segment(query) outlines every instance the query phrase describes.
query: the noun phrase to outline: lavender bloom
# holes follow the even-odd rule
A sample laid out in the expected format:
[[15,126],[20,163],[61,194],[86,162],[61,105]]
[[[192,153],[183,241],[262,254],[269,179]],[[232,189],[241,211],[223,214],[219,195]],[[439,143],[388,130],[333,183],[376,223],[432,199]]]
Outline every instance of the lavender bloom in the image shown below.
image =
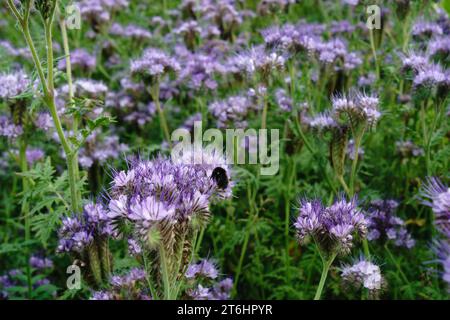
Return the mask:
[[26,158],[29,165],[31,166],[36,162],[43,159],[45,156],[44,150],[35,148],[33,149],[27,149],[26,152]]
[[[356,153],[354,140],[352,139],[350,139],[348,143],[347,150],[347,154],[351,160],[354,160]],[[358,156],[360,160],[364,154],[365,153],[363,148],[361,147],[359,147],[357,153],[358,151]]]
[[4,52],[9,55],[14,57],[18,57],[26,59],[30,59],[31,57],[31,53],[28,48],[16,48],[9,42],[0,40],[0,48],[0,52]]
[[110,34],[115,36],[119,36],[133,39],[137,41],[144,41],[150,39],[152,36],[151,32],[145,29],[135,25],[129,24],[131,25],[123,26],[117,23],[114,23],[111,27],[109,31]]
[[430,88],[437,87],[450,86],[450,77],[449,72],[443,70],[441,66],[436,64],[432,64],[427,66],[420,69],[414,79],[413,83],[416,88],[425,87]]
[[117,235],[112,226],[106,210],[99,204],[88,203],[90,204],[85,205],[82,216],[66,217],[62,220],[62,225],[58,232],[59,236],[58,252],[75,252],[80,253],[95,240],[93,238],[109,236],[116,237]]
[[435,57],[440,59],[443,61],[448,60],[450,53],[450,37],[446,36],[442,37],[440,37],[433,40],[429,42],[427,50],[427,54],[431,57]]
[[208,260],[204,259],[202,260],[196,264],[190,264],[186,272],[186,278],[191,279],[197,278],[199,277],[203,277],[211,279],[216,279],[218,276],[218,271],[215,265],[215,264]]
[[435,249],[435,252],[436,250],[438,256],[438,260],[442,266],[443,271],[442,275],[442,279],[448,284],[448,290],[450,293],[450,243],[449,238],[440,241]]
[[135,240],[131,238],[129,238],[128,241],[128,250],[130,254],[130,255],[134,256],[138,256],[142,253],[142,249],[139,243]]
[[79,3],[80,12],[83,18],[84,18],[90,22],[93,29],[97,32],[101,30],[101,28],[109,22],[111,18],[111,13],[115,12],[121,9],[128,7],[130,1],[126,0],[81,0]]
[[342,20],[344,21],[333,21],[331,24],[330,28],[330,32],[334,35],[343,34],[347,33],[350,34],[354,32],[356,29],[358,27],[346,20]]
[[376,74],[371,72],[364,76],[361,76],[358,80],[358,86],[363,88],[372,86],[375,83],[376,79]]
[[337,127],[337,123],[336,122],[328,113],[321,113],[311,118],[307,117],[304,120],[309,127],[316,130],[320,131],[324,131]]
[[36,127],[45,131],[49,131],[51,127],[52,129],[53,127],[53,121],[51,115],[47,113],[39,113],[36,118],[34,123]]
[[275,94],[276,100],[278,105],[282,111],[286,112],[290,112],[292,111],[293,103],[292,99],[289,97],[287,95],[286,91],[283,89],[278,89]]
[[195,90],[205,89],[214,90],[219,86],[214,78],[215,74],[225,73],[225,69],[223,65],[219,63],[217,57],[213,55],[208,55],[200,53],[186,53],[186,55],[179,57],[183,67],[180,72],[178,80],[180,83],[187,82],[188,87]]
[[429,63],[428,57],[412,52],[408,53],[410,54],[405,55],[401,55],[400,57],[402,61],[402,71],[405,72],[412,71],[415,75],[420,70],[426,69],[428,67]]
[[343,266],[341,274],[342,279],[346,285],[358,289],[364,288],[368,290],[371,297],[374,298],[378,297],[378,294],[382,291],[385,286],[385,280],[381,273],[380,267],[368,261],[362,259],[351,266]]
[[87,138],[84,147],[80,149],[79,154],[79,162],[82,167],[86,168],[90,168],[94,163],[103,164],[112,159],[116,159],[124,153],[128,151],[128,146],[124,144],[120,143],[118,135],[112,135],[104,136],[100,135],[101,131],[96,130]]
[[329,254],[335,253],[348,254],[353,246],[353,240],[355,235],[364,237],[367,230],[367,223],[362,212],[356,206],[356,200],[355,198],[348,202],[344,198],[340,198],[331,207],[324,207],[319,200],[310,200],[302,199],[299,210],[300,213],[294,225],[297,230],[297,235],[300,243],[306,243],[311,238],[313,238],[321,250]]
[[232,183],[227,184],[226,188],[221,189],[211,177],[214,168],[221,166],[230,178],[230,172],[224,160],[204,152],[194,159],[193,154],[185,154],[175,162],[165,158],[158,158],[152,161],[132,161],[128,171],[122,171],[115,174],[111,190],[111,197],[108,216],[112,219],[130,221],[139,239],[151,246],[162,236],[162,245],[172,246],[175,239],[169,238],[171,226],[178,227],[189,226],[187,222],[193,219],[206,222],[209,215],[209,203],[217,198],[230,196]]
[[423,38],[428,39],[432,37],[433,36],[438,36],[443,34],[443,30],[442,29],[437,23],[431,22],[421,21],[417,21],[414,25],[412,29],[412,35],[416,38],[422,39]]
[[381,116],[379,109],[379,99],[374,96],[370,96],[360,93],[354,93],[348,96],[344,95],[340,96],[335,96],[332,101],[333,107],[333,111],[338,117],[342,114],[346,114],[352,125],[358,124],[362,122],[369,124],[370,126],[374,126]]
[[179,72],[181,68],[178,62],[159,49],[149,48],[144,51],[141,58],[140,58],[131,62],[131,72],[134,74],[138,74],[143,75],[144,79],[148,79],[152,84],[159,80],[162,76],[170,72]]
[[30,257],[29,262],[30,266],[35,269],[49,269],[53,268],[53,262],[51,259],[43,257],[41,257],[33,255],[33,256]]
[[19,71],[14,73],[6,74],[0,74],[0,99],[6,99],[4,100],[12,99],[17,96],[23,94],[30,85],[30,81],[27,76],[23,71]]
[[193,290],[188,293],[190,297],[194,300],[211,300],[212,295],[211,294],[210,289],[202,286],[202,285],[199,284],[197,288]]
[[398,204],[395,200],[376,200],[371,202],[371,205],[368,211],[368,231],[367,239],[371,241],[381,240],[382,241],[392,241],[397,246],[402,247],[411,248],[415,245],[415,241],[407,231],[405,222],[394,214]]
[[245,75],[252,76],[258,73],[265,81],[276,71],[282,71],[285,66],[285,57],[274,51],[267,53],[263,46],[257,46],[246,52],[237,56],[233,57],[228,63],[233,66],[234,64],[234,70]]
[[10,139],[15,139],[21,135],[23,134],[23,129],[21,125],[15,125],[9,117],[5,116],[0,116],[0,137],[3,136]]
[[95,291],[90,299],[91,300],[114,300],[114,297],[112,293],[105,291],[97,291],[96,293]]
[[208,108],[211,113],[217,120],[217,126],[220,128],[227,128],[228,126],[232,126],[240,128],[244,128],[248,125],[246,119],[251,112],[258,110],[259,106],[254,103],[253,99],[246,96],[233,96],[221,101],[216,101],[209,105]]
[[435,221],[437,229],[445,235],[447,235],[450,228],[450,189],[446,186],[437,178],[428,178],[426,183],[421,191],[422,203],[430,207],[431,207],[436,217]]
[[98,291],[93,293],[91,300],[148,300],[150,299],[147,295],[144,289],[146,281],[146,274],[143,269],[135,268],[131,268],[126,274],[122,275],[114,275],[110,278],[110,282],[111,288],[109,291]]
[[230,299],[231,292],[233,287],[233,280],[230,278],[225,278],[225,279],[217,283],[213,288],[212,293],[214,300],[226,300]]
[[[70,60],[71,64],[74,69],[79,69],[83,72],[91,72],[95,70],[96,66],[96,57],[88,52],[84,49],[74,49],[70,54]],[[61,59],[58,63],[58,68],[61,70],[65,70],[66,66],[66,59]]]

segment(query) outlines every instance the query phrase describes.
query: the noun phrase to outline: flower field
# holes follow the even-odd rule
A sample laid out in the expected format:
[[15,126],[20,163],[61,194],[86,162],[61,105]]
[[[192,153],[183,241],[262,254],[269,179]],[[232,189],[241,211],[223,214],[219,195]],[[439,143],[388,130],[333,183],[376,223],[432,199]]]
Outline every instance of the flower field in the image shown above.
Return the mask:
[[2,0],[0,9],[0,300],[238,300],[242,299],[273,300],[448,300],[450,292],[450,104],[450,1],[300,0]]

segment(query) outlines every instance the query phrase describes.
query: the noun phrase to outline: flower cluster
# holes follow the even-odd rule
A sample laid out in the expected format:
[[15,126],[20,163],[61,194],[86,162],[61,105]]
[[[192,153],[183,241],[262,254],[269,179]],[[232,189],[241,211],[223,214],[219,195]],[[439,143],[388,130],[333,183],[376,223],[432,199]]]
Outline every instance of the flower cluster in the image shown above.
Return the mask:
[[82,215],[80,216],[65,217],[62,221],[62,225],[59,231],[59,242],[57,250],[59,252],[69,252],[82,253],[87,247],[93,243],[95,238],[107,237],[111,236],[115,238],[118,234],[114,231],[113,226],[108,216],[108,211],[100,204],[89,203],[85,205]]
[[152,84],[159,80],[162,76],[170,72],[179,72],[181,68],[178,62],[173,58],[169,56],[164,52],[158,49],[153,48],[149,48],[144,51],[141,58],[140,58],[131,62],[131,70],[132,74],[138,74],[142,76],[144,80],[148,80]]
[[357,207],[356,199],[354,198],[348,202],[342,197],[332,205],[326,208],[319,200],[311,200],[303,199],[300,204],[299,211],[299,215],[294,224],[300,243],[306,243],[311,237],[324,253],[331,254],[335,253],[348,254],[353,245],[355,236],[365,237],[367,230],[367,222],[362,212]]
[[374,96],[370,96],[360,93],[354,93],[350,95],[343,95],[334,97],[332,103],[333,107],[333,111],[337,117],[344,115],[349,119],[351,124],[356,127],[356,125],[362,123],[368,123],[371,127],[375,125],[381,116],[379,109],[379,99]]
[[119,142],[119,137],[115,135],[101,136],[99,131],[96,130],[87,138],[84,147],[81,148],[79,152],[79,162],[82,167],[86,168],[90,168],[95,163],[102,165],[107,161],[111,159],[117,159],[129,150],[128,146],[124,144]]
[[[70,61],[71,65],[75,70],[79,69],[81,71],[85,73],[91,72],[95,70],[97,62],[95,56],[91,54],[87,51],[83,49],[76,49],[71,52],[70,57]],[[63,71],[66,67],[66,59],[61,59],[58,63],[58,68]]]
[[250,113],[256,111],[260,108],[259,104],[255,103],[254,97],[247,95],[230,96],[225,100],[220,101],[216,101],[212,103],[208,106],[209,111],[214,117],[217,121],[217,126],[220,128],[226,128],[230,127],[245,128],[248,124],[246,119]]
[[25,92],[30,85],[30,81],[27,75],[22,71],[12,73],[4,74],[0,74],[0,99],[5,100],[12,99],[17,96]]
[[210,260],[202,259],[198,263],[189,265],[185,275],[190,285],[195,284],[195,286],[187,291],[188,296],[192,299],[197,300],[225,300],[229,299],[233,285],[233,280],[230,278],[226,278],[220,281],[216,281],[219,273],[215,265]]
[[350,266],[345,266],[342,268],[341,275],[343,281],[346,286],[351,287],[355,289],[359,289],[364,288],[368,290],[369,294],[372,298],[376,298],[382,290],[386,287],[386,283],[384,278],[381,273],[380,267],[369,261],[363,259]]
[[426,184],[423,188],[421,195],[424,204],[432,208],[432,210],[435,215],[435,226],[440,233],[440,237],[437,241],[436,250],[444,272],[442,276],[443,279],[449,286],[450,291],[450,188],[446,187],[438,178],[429,178]]
[[230,179],[230,170],[219,156],[202,152],[199,159],[191,155],[185,155],[176,162],[166,158],[160,157],[150,161],[131,161],[129,171],[120,171],[115,174],[111,190],[111,197],[108,216],[113,219],[126,220],[132,223],[135,229],[138,239],[151,248],[155,241],[165,245],[171,253],[177,244],[172,233],[187,232],[191,227],[188,222],[194,220],[199,223],[206,221],[209,215],[209,205],[216,197],[230,197],[232,183],[228,183],[224,186],[217,183],[212,176],[213,170],[218,167],[222,168],[226,179]]
[[415,241],[407,231],[405,222],[394,214],[398,204],[395,200],[373,200],[368,211],[368,231],[367,239],[371,241],[381,240],[382,241],[392,241],[397,246],[402,247],[411,248],[415,245]]
[[137,268],[132,268],[126,274],[122,275],[112,275],[109,281],[110,289],[107,291],[97,291],[92,294],[91,300],[149,300],[151,299],[145,289],[146,283],[146,274],[144,270]]

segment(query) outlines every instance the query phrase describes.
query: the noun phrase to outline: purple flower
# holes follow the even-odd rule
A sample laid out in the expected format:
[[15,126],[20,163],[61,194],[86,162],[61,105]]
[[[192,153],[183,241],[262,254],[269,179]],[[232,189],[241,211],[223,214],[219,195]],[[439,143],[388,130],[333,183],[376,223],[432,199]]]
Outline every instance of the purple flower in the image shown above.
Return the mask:
[[36,127],[45,131],[49,131],[50,128],[53,128],[53,121],[51,115],[48,113],[39,113],[36,118],[35,123]]
[[437,228],[441,232],[445,235],[449,235],[450,225],[450,189],[446,186],[437,178],[428,178],[426,183],[423,187],[421,192],[422,202],[426,205],[432,208],[433,211],[436,216],[435,221]]
[[49,269],[53,268],[53,262],[51,259],[34,255],[30,257],[29,262],[30,266],[35,269]]
[[[96,57],[88,52],[84,49],[74,49],[70,54],[70,60],[71,64],[74,69],[79,69],[83,72],[91,72],[95,70],[96,66]],[[65,70],[66,66],[66,59],[61,59],[58,63],[58,68],[61,70]]]
[[179,72],[181,68],[178,62],[173,58],[169,56],[164,52],[158,49],[153,48],[149,48],[144,51],[141,58],[140,58],[131,62],[131,70],[132,74],[140,74],[145,78],[149,78],[150,82],[153,83],[159,79],[164,75],[170,72]]
[[89,203],[84,206],[83,214],[80,216],[67,217],[63,218],[61,226],[58,233],[59,237],[58,252],[76,252],[80,253],[98,237],[105,237],[109,236],[113,237],[117,237],[117,233],[113,227],[111,220],[108,216],[108,211],[100,204]]
[[190,264],[186,272],[186,278],[191,279],[193,279],[199,277],[203,277],[211,279],[216,279],[218,276],[218,271],[215,265],[215,264],[208,260],[204,259],[202,260],[196,264]]
[[135,240],[131,238],[129,238],[128,241],[128,250],[130,254],[130,255],[134,256],[138,256],[142,253],[142,249],[139,243]]
[[297,235],[301,244],[307,242],[309,238],[313,238],[318,245],[320,249],[327,253],[335,253],[348,254],[353,244],[354,236],[357,235],[364,237],[367,230],[367,223],[362,212],[356,206],[356,198],[348,202],[343,198],[339,198],[331,207],[324,207],[319,199],[310,201],[305,199],[301,200],[299,211],[300,213],[294,225],[297,230]]
[[23,71],[19,71],[14,73],[6,74],[0,74],[0,99],[4,99],[6,100],[11,99],[24,93],[29,86],[30,85],[30,81],[27,76]]
[[15,139],[21,135],[23,134],[23,129],[21,125],[15,125],[9,117],[5,116],[0,116],[0,137],[3,136],[10,139]]
[[353,93],[349,95],[334,96],[332,101],[334,114],[338,116],[345,113],[354,126],[355,121],[364,122],[368,123],[370,126],[374,126],[377,122],[381,116],[379,109],[379,99],[375,96],[369,96],[365,94],[361,93]]
[[114,23],[111,27],[109,31],[110,35],[121,36],[127,38],[129,38],[140,41],[143,41],[151,38],[152,36],[151,32],[145,29],[135,25],[129,24],[131,25],[123,26],[117,23]]
[[386,241],[390,240],[397,246],[402,247],[411,248],[415,245],[415,241],[407,231],[405,222],[394,214],[398,204],[395,200],[376,200],[372,201],[368,211],[368,228],[369,232],[367,238],[371,241]]
[[224,100],[220,101],[216,101],[210,104],[208,108],[210,112],[217,120],[217,127],[222,128],[234,127],[243,128],[247,127],[247,121],[246,119],[250,113],[259,109],[259,106],[255,102],[253,97],[243,96],[232,96]]
[[[353,139],[350,139],[348,143],[347,150],[347,154],[351,160],[355,160],[354,159],[356,155],[355,144]],[[358,156],[361,160],[362,157],[365,153],[363,148],[361,147],[359,147],[357,153],[358,151]]]
[[289,97],[287,95],[286,91],[283,89],[278,89],[275,94],[276,100],[278,105],[282,111],[286,112],[290,112],[292,111],[293,103],[292,99]]
[[342,280],[344,281],[345,285],[358,289],[364,288],[368,290],[371,296],[377,296],[380,291],[385,287],[385,281],[383,276],[382,276],[380,268],[372,262],[362,259],[352,265],[343,267],[341,273]]
[[45,156],[45,154],[43,150],[41,149],[36,148],[32,149],[27,149],[26,152],[26,158],[29,165],[31,166],[36,162],[43,159]]
[[200,154],[200,159],[193,157],[194,153],[183,154],[179,159],[172,160],[160,157],[150,161],[132,160],[128,171],[122,171],[114,174],[110,196],[108,216],[112,219],[125,221],[131,224],[142,243],[155,244],[150,240],[156,240],[160,236],[168,236],[171,227],[190,227],[189,221],[193,219],[205,223],[209,216],[209,203],[218,199],[231,196],[232,185],[231,181],[225,188],[221,188],[212,177],[213,170],[219,166],[223,168],[229,178],[230,172],[223,159],[205,153]]
[[420,20],[422,21],[417,21],[414,25],[412,29],[412,35],[417,38],[430,38],[433,36],[438,36],[443,34],[443,30],[442,29],[437,23],[424,21]]

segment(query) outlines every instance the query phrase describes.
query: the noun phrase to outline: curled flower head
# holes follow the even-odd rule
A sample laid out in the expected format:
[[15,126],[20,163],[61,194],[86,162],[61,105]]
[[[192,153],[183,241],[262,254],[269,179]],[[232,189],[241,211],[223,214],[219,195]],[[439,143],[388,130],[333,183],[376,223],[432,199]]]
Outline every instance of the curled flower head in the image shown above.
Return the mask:
[[141,76],[146,80],[153,84],[166,74],[170,72],[179,72],[181,68],[179,64],[175,59],[171,57],[161,50],[153,48],[147,48],[144,52],[140,58],[131,62],[131,70],[132,74],[137,74]]
[[297,235],[300,243],[304,243],[313,238],[321,250],[328,254],[336,253],[343,254],[348,254],[353,245],[355,236],[365,237],[367,228],[367,222],[363,214],[357,207],[355,198],[348,202],[342,197],[329,207],[323,206],[320,200],[310,200],[303,199],[300,204],[299,211],[299,215],[294,225],[297,231]]
[[370,126],[374,126],[377,122],[381,116],[381,112],[379,110],[379,99],[375,96],[371,96],[361,93],[353,93],[350,95],[335,96],[332,101],[333,109],[334,114],[338,117],[343,114],[347,117],[350,122],[352,126],[357,126],[363,123],[367,123]]
[[423,187],[421,193],[422,203],[432,208],[433,211],[436,216],[436,225],[439,230],[445,234],[450,230],[450,189],[446,186],[437,178],[428,178],[425,185]]

